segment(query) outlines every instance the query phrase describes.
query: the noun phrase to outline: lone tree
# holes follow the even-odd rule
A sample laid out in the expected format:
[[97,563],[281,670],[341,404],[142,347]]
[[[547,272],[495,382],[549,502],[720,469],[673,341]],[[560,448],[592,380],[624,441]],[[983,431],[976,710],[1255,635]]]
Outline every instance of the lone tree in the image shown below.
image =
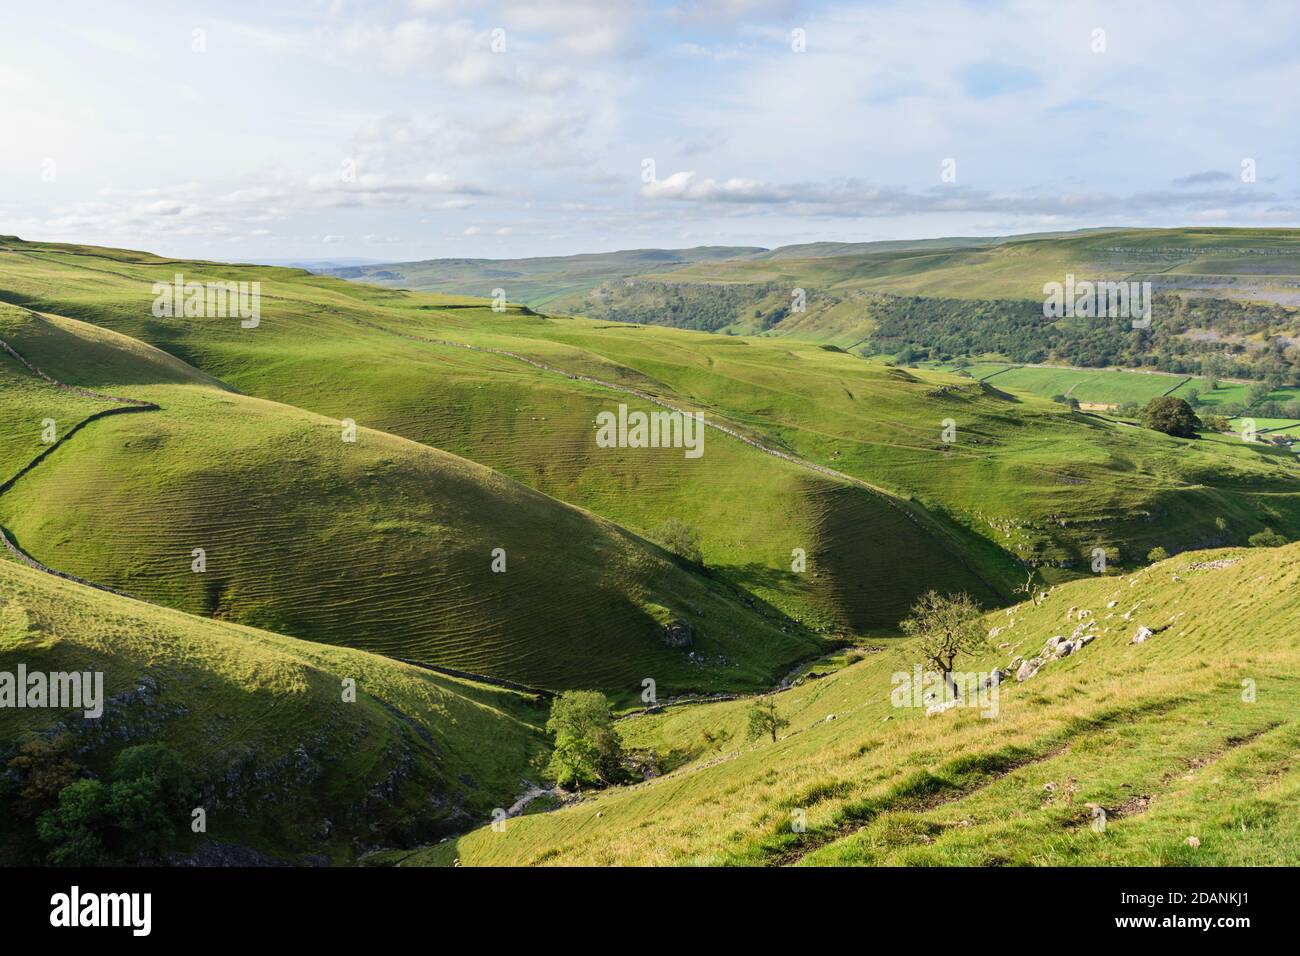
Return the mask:
[[973,651],[981,647],[985,640],[981,622],[981,610],[969,594],[942,595],[932,590],[924,594],[913,607],[911,615],[900,624],[904,632],[919,639],[918,646],[928,663],[941,674],[946,685],[955,697],[957,689],[951,676],[956,659],[961,653]]
[[546,727],[555,737],[555,747],[546,770],[563,787],[590,785],[607,785],[621,778],[623,753],[621,741],[612,721],[609,700],[597,691],[565,691],[554,703]]
[[1143,424],[1148,428],[1178,437],[1195,437],[1196,431],[1201,427],[1201,423],[1191,407],[1184,399],[1166,395],[1151,399],[1142,410],[1141,417]]
[[702,535],[700,529],[672,517],[658,528],[655,536],[667,550],[695,564],[703,564],[703,557],[700,545]]
[[765,736],[770,736],[772,741],[776,743],[778,732],[789,725],[789,720],[777,714],[775,701],[771,696],[759,698],[749,710],[748,717],[747,739],[752,741]]

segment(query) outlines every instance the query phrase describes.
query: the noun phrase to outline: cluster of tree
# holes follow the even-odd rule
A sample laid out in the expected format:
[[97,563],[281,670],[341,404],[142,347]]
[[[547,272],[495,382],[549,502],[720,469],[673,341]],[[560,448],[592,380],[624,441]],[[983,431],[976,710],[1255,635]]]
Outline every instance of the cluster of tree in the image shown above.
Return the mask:
[[20,827],[19,839],[25,842],[33,832],[48,862],[58,865],[85,866],[131,863],[157,859],[174,848],[190,817],[193,789],[180,757],[161,743],[129,747],[116,754],[106,779],[97,778],[73,759],[63,738],[33,740],[22,745],[7,766],[5,800],[13,809],[13,823]]
[[[623,782],[628,778],[622,741],[614,724],[609,700],[599,691],[565,691],[553,703],[546,729],[554,736],[554,748],[545,772],[560,786],[567,789],[579,789],[586,786],[603,787]],[[774,743],[780,731],[789,725],[789,720],[778,713],[774,698],[769,695],[756,699],[748,713],[748,740],[769,736]]]
[[925,359],[944,361],[998,353],[1017,363],[1057,362],[1080,367],[1116,366],[1153,369],[1191,375],[1256,379],[1273,387],[1300,383],[1300,343],[1300,316],[1300,311],[1277,305],[1166,295],[1155,295],[1150,328],[1134,329],[1129,318],[1101,317],[1044,318],[1041,301],[957,299],[880,295],[872,298],[870,310],[876,324],[866,351],[894,355],[902,365]]
[[791,289],[770,284],[731,284],[671,283],[638,278],[607,283],[587,294],[575,312],[614,321],[654,325],[663,325],[702,331],[715,331],[744,320],[764,331],[782,320],[790,313]]

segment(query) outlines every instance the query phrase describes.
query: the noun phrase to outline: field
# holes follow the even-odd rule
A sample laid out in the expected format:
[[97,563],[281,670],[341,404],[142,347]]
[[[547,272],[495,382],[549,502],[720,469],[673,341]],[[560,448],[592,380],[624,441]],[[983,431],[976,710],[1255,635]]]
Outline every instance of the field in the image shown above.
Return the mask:
[[1261,436],[1270,436],[1275,435],[1291,437],[1300,437],[1300,423],[1290,419],[1256,418],[1239,417],[1229,420],[1230,428],[1235,432],[1241,432],[1248,422],[1252,423],[1257,434]]
[[[1201,377],[1153,371],[1022,366],[999,362],[980,361],[969,363],[921,363],[921,367],[953,372],[962,371],[974,378],[1001,389],[1024,391],[1049,398],[1062,395],[1087,403],[1122,405],[1129,402],[1144,404],[1152,398],[1162,395],[1189,397],[1190,390],[1195,389],[1199,410],[1212,414],[1225,403],[1249,404],[1249,384],[1219,380],[1214,390],[1209,388],[1207,380]],[[1300,386],[1282,386],[1271,391],[1259,401],[1283,403],[1300,400]]]
[[[1293,865],[1300,860],[1300,825],[1292,809],[1300,792],[1300,771],[1293,757],[1300,742],[1300,644],[1295,636],[1300,608],[1291,596],[1300,580],[1300,546],[1279,549],[1184,555],[1131,575],[1074,582],[1055,589],[1042,601],[989,615],[987,624],[1003,628],[988,652],[962,666],[985,673],[1017,654],[1031,656],[1052,635],[1074,631],[1079,607],[1095,616],[1097,640],[1020,684],[1011,679],[999,689],[996,717],[967,706],[929,717],[921,707],[893,706],[894,673],[909,673],[917,658],[908,643],[897,642],[857,663],[777,696],[780,712],[792,722],[777,742],[744,740],[746,701],[677,708],[620,724],[629,744],[662,754],[668,772],[643,784],[588,796],[558,811],[511,820],[501,833],[485,828],[423,852],[383,854],[371,862],[404,865],[739,864],[764,865]],[[1142,625],[1156,632],[1145,644],[1129,643]]]
[[1059,395],[1074,398],[1083,403],[1123,404],[1129,402],[1144,404],[1152,398],[1167,394],[1176,394],[1185,387],[1204,387],[1204,381],[1187,376],[1162,373],[1035,367],[1010,367],[1003,371],[995,369],[981,375],[982,366],[974,366],[967,371],[997,388],[1027,391],[1050,398]]

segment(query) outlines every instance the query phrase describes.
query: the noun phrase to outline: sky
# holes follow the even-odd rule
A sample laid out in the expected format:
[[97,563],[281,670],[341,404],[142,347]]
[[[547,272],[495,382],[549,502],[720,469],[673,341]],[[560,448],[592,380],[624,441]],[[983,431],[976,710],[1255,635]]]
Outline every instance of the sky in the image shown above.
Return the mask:
[[92,3],[11,4],[0,24],[0,235],[151,250],[166,255],[241,261],[536,256],[623,249],[993,235],[1102,226],[1296,226],[1300,209],[1300,6],[1288,2],[882,2],[542,0],[330,0]]

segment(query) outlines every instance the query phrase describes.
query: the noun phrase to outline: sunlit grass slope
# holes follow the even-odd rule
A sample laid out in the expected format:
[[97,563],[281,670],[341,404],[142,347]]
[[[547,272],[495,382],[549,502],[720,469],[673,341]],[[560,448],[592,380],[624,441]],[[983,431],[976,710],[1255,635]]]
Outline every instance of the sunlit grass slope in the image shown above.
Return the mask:
[[[58,448],[0,497],[0,523],[30,556],[48,566],[124,592],[186,611],[549,689],[596,685],[620,697],[638,694],[644,677],[654,677],[665,693],[763,686],[818,644],[777,612],[754,605],[725,582],[713,580],[611,523],[446,452],[362,426],[348,443],[340,421],[202,384],[148,380],[147,367],[134,364],[130,396],[159,404],[159,411],[99,420]],[[91,354],[103,340],[83,323],[26,316],[7,330],[23,352],[74,380],[83,332]],[[673,615],[692,624],[694,650],[665,646],[662,626]],[[495,548],[505,551],[505,572],[492,571]],[[192,570],[195,548],[204,551],[205,571]]]
[[[779,713],[791,722],[777,743],[745,741],[746,701],[675,708],[619,724],[629,747],[654,750],[666,774],[642,784],[590,795],[572,807],[510,821],[503,833],[483,828],[450,843],[413,854],[391,853],[384,862],[479,865],[597,864],[1212,865],[1297,864],[1300,856],[1300,601],[1300,545],[1283,548],[1188,553],[1132,575],[1099,577],[1057,586],[1044,600],[989,614],[986,624],[1002,628],[982,654],[959,662],[959,670],[986,672],[1018,655],[1033,657],[1050,637],[1075,632],[1080,608],[1089,611],[1097,639],[1021,684],[1010,679],[1000,687],[996,717],[965,706],[927,717],[924,708],[891,706],[893,675],[921,662],[910,644],[896,643],[851,666],[777,695]],[[1144,626],[1155,632],[1143,643],[1130,643]],[[1101,829],[1091,804],[1106,813]]]
[[[1016,576],[1013,564],[958,530],[939,528],[914,506],[765,453],[712,429],[702,458],[688,461],[680,449],[600,449],[595,446],[594,416],[625,401],[635,409],[651,407],[635,397],[528,365],[512,357],[438,343],[450,341],[521,352],[554,366],[676,399],[681,397],[646,372],[562,338],[570,328],[598,331],[594,323],[547,319],[516,308],[495,314],[481,301],[398,293],[280,269],[181,262],[156,265],[113,249],[94,254],[38,244],[14,244],[11,253],[0,253],[0,284],[30,305],[64,312],[147,341],[180,356],[241,391],[412,439],[488,465],[555,497],[577,504],[651,539],[667,518],[677,518],[700,528],[705,561],[724,579],[816,627],[861,632],[893,626],[920,592],[939,579],[995,602]],[[150,314],[151,284],[179,273],[192,280],[262,281],[262,322],[252,331],[229,319],[156,319]],[[669,362],[720,339],[679,334],[648,343]],[[792,573],[792,552],[799,547],[810,557],[808,574]],[[712,418],[723,413],[716,403],[686,398]]]
[[1266,282],[1268,276],[1300,276],[1300,234],[1290,229],[1173,228],[1169,229],[1112,230],[1012,239],[992,247],[904,248],[833,257],[731,260],[695,263],[653,276],[656,281],[727,283],[769,283],[839,293],[855,290],[954,298],[1001,298],[1041,300],[1045,282],[1063,282],[1067,272],[1088,278],[1147,279],[1157,276],[1250,276],[1255,282]]
[[[283,860],[299,860],[306,854],[345,863],[373,844],[433,838],[489,818],[494,807],[510,805],[546,743],[541,729],[546,709],[528,695],[454,679],[363,652],[302,641],[226,622],[205,620],[87,588],[8,562],[0,562],[0,671],[101,671],[107,700],[102,718],[86,721],[79,712],[48,709],[0,709],[0,759],[5,765],[23,742],[60,738],[84,770],[103,775],[116,754],[128,746],[159,742],[178,752],[196,786],[198,804],[206,810],[207,835],[191,837],[189,817],[176,823],[188,840],[181,852],[192,852],[205,840],[246,847]],[[0,857],[14,863],[41,857],[29,830],[7,812],[0,814]],[[355,702],[344,702],[344,680],[355,681]]]

